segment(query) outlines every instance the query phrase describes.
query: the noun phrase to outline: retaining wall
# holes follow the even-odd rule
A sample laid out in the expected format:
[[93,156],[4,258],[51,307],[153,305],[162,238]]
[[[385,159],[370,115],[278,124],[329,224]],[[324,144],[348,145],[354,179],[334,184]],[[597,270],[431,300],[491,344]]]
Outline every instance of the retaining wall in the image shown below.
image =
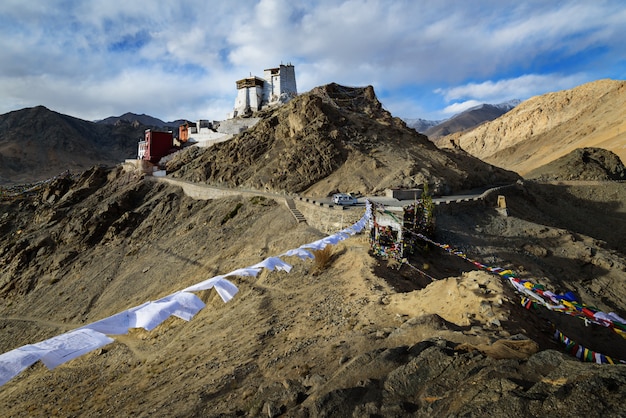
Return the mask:
[[358,221],[364,215],[364,207],[360,206],[347,208],[343,206],[325,204],[317,201],[300,197],[294,197],[293,199],[297,209],[303,214],[306,219],[307,224],[323,232],[328,233],[336,232],[349,226]]

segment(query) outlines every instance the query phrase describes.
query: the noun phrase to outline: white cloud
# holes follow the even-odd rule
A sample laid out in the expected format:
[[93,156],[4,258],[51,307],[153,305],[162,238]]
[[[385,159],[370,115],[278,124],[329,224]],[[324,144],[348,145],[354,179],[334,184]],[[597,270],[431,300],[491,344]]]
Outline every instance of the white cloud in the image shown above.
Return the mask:
[[[306,91],[318,85],[334,82],[354,86],[371,85],[394,96],[385,99],[400,117],[420,117],[415,111],[433,112],[461,108],[466,101],[494,102],[527,97],[603,77],[624,78],[626,47],[626,10],[620,0],[551,2],[536,0],[515,3],[490,0],[463,2],[452,0],[425,3],[408,0],[317,0],[305,3],[285,0],[239,0],[231,3],[219,0],[144,1],[136,0],[28,0],[6,0],[0,3],[0,47],[4,53],[0,65],[0,113],[12,110],[20,103],[29,105],[44,104],[57,111],[73,111],[75,116],[92,118],[133,111],[160,117],[192,117],[201,112],[216,111],[205,118],[223,117],[225,103],[230,107],[236,95],[234,81],[286,61],[295,64],[299,91]],[[439,95],[411,96],[411,92],[437,89]]]
[[454,103],[444,108],[443,111],[444,114],[449,114],[453,115],[464,111],[483,103],[476,100],[469,100],[459,103]]
[[511,99],[525,99],[538,94],[542,94],[546,92],[567,89],[583,83],[586,78],[586,74],[574,74],[569,76],[565,76],[558,74],[547,74],[543,75],[533,74],[528,74],[516,78],[491,81],[491,80],[479,83],[469,83],[464,85],[443,89],[438,89],[434,92],[443,95],[447,102],[463,100],[466,102],[471,101],[478,103],[499,103]]

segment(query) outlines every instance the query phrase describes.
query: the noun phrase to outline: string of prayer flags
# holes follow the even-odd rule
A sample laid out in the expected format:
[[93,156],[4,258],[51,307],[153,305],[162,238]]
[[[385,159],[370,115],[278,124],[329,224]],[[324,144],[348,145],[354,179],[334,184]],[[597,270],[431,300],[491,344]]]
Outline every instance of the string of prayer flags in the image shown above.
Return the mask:
[[371,204],[367,201],[365,213],[357,223],[337,233],[288,251],[277,257],[270,257],[252,266],[235,270],[223,275],[213,277],[157,300],[140,305],[36,344],[23,346],[0,355],[0,386],[4,384],[40,359],[50,369],[114,341],[109,335],[120,335],[128,333],[131,328],[144,328],[149,332],[172,315],[187,321],[191,320],[205,305],[200,298],[192,293],[213,288],[225,303],[231,300],[238,292],[238,288],[224,277],[233,276],[256,277],[264,267],[270,271],[279,270],[289,273],[293,267],[281,259],[282,256],[297,256],[303,260],[315,257],[307,249],[323,249],[326,245],[335,244],[361,231],[371,219]]
[[[478,268],[507,279],[518,292],[522,293],[522,305],[529,309],[533,308],[536,304],[540,304],[548,309],[581,318],[586,324],[591,323],[598,324],[609,328],[622,337],[626,339],[626,320],[613,312],[605,313],[594,307],[588,306],[578,301],[577,297],[573,292],[569,291],[561,295],[548,291],[543,285],[520,279],[516,275],[512,270],[489,266],[472,259],[462,252],[454,249],[450,245],[439,243],[422,234],[403,228],[403,230],[423,240],[471,263]],[[571,348],[570,352],[578,358],[585,361],[593,361],[604,364],[614,364],[618,362],[626,364],[626,361],[613,359],[600,353],[594,352],[574,343],[558,330],[555,336]]]
[[455,250],[448,244],[440,244],[421,234],[415,233],[413,234],[423,240],[443,249],[449,253],[453,254],[470,262],[480,268],[507,279],[519,292],[530,297],[548,309],[581,318],[586,321],[601,325],[609,328],[622,337],[626,338],[626,323],[622,318],[615,314],[606,314],[594,307],[588,306],[578,301],[576,295],[571,291],[561,295],[557,295],[551,292],[548,293],[544,299],[546,292],[545,286],[533,283],[528,280],[518,278],[512,270],[489,266],[483,264],[469,258],[463,252]]
[[554,338],[565,346],[565,351],[584,362],[594,362],[598,364],[626,364],[626,361],[612,358],[603,354],[589,349],[577,343],[566,336],[560,330],[556,329],[554,334]]

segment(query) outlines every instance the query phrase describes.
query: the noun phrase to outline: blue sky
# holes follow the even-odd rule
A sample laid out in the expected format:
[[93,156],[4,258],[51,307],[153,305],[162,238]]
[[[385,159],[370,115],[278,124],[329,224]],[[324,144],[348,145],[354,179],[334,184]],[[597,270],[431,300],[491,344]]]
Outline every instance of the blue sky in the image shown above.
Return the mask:
[[0,113],[39,105],[89,121],[130,112],[147,114],[168,121],[182,118],[223,120],[234,105],[236,80],[285,63],[294,64],[299,93],[330,82],[351,86],[373,85],[380,101],[395,116],[407,118],[443,119],[479,103],[499,103],[565,89],[602,78],[626,79],[626,2],[619,0],[552,1],[460,0],[346,0],[257,0],[176,0],[3,0],[0,5]]

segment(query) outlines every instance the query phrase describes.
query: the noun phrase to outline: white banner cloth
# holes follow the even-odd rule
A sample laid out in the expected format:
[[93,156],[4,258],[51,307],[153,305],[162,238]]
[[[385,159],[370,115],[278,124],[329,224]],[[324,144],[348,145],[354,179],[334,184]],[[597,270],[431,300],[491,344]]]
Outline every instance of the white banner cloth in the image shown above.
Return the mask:
[[84,329],[79,329],[63,334],[57,336],[36,344],[23,346],[18,349],[24,351],[37,355],[44,354],[39,358],[49,369],[53,369],[59,365],[110,343],[115,340],[103,334],[90,329]]

